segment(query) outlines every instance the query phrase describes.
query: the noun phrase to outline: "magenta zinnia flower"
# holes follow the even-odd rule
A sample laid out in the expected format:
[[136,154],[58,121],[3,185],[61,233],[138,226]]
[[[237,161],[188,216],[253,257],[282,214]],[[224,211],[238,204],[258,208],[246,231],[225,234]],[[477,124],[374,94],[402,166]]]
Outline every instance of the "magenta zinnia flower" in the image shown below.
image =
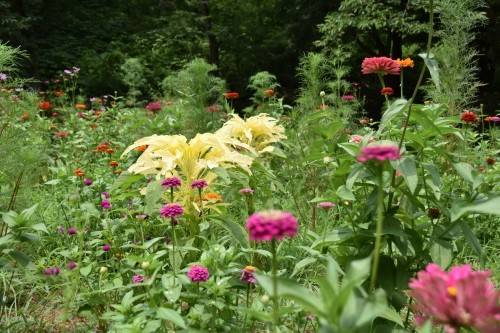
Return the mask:
[[348,101],[348,102],[356,100],[355,99],[355,97],[353,95],[349,94],[345,95],[344,95],[340,98],[344,101]]
[[360,153],[357,158],[358,162],[364,163],[371,160],[380,161],[393,160],[397,160],[400,158],[400,154],[398,146],[391,144],[376,144],[374,145],[370,145],[362,148]]
[[111,250],[111,246],[109,244],[105,244],[104,246],[103,244],[102,250],[105,252],[107,252]]
[[176,177],[168,177],[162,181],[161,185],[166,188],[175,188],[180,187],[182,183],[180,178]]
[[155,102],[151,102],[147,104],[145,108],[149,111],[153,112],[161,110],[161,102],[157,101]]
[[210,275],[208,270],[206,267],[199,265],[192,265],[187,273],[187,275],[191,281],[192,282],[204,282],[208,280]]
[[444,325],[448,333],[458,332],[460,327],[473,328],[483,333],[495,333],[500,332],[500,292],[496,290],[493,284],[489,279],[491,272],[483,271],[473,271],[469,265],[455,266],[449,272],[445,272],[437,264],[429,264],[425,270],[419,272],[416,279],[412,279],[409,285],[411,289],[409,293],[415,300],[414,309],[416,313],[417,324],[422,324],[430,318],[436,324]]
[[144,276],[139,274],[132,276],[132,281],[134,284],[138,284],[143,282],[144,280]]
[[335,207],[335,203],[327,201],[325,202],[321,202],[317,204],[318,208],[321,208],[325,210],[328,210],[334,207]]
[[207,187],[208,185],[207,181],[204,179],[197,179],[193,181],[192,180],[191,186],[194,190],[195,188],[199,189],[202,189]]
[[250,284],[254,284],[256,283],[256,279],[254,275],[256,268],[252,266],[246,266],[241,272],[240,280],[243,282],[246,282]]
[[239,193],[243,195],[249,195],[254,193],[254,190],[250,188],[243,188],[239,190]]
[[182,206],[178,203],[168,203],[163,206],[160,210],[160,216],[167,218],[167,217],[174,218],[183,214],[184,210]]
[[280,240],[287,236],[290,237],[295,237],[298,229],[298,223],[296,218],[291,213],[277,210],[269,210],[252,214],[247,220],[246,227],[249,233],[250,240],[257,241],[263,241]]
[[369,74],[388,75],[386,74],[395,75],[400,75],[400,67],[397,61],[387,57],[370,57],[364,59],[362,63],[362,74]]
[[70,270],[72,270],[76,268],[77,267],[77,263],[73,261],[69,261],[71,262],[68,262],[67,267]]
[[109,209],[111,208],[111,204],[109,199],[105,199],[101,201],[101,207],[104,209]]
[[84,185],[88,186],[92,185],[93,182],[92,179],[88,178],[85,178],[83,182],[84,184]]
[[71,227],[67,229],[67,230],[68,235],[72,235],[70,236],[77,234],[77,228],[75,227]]
[[44,274],[49,276],[58,275],[60,272],[60,268],[58,267],[49,267],[45,269],[44,270]]

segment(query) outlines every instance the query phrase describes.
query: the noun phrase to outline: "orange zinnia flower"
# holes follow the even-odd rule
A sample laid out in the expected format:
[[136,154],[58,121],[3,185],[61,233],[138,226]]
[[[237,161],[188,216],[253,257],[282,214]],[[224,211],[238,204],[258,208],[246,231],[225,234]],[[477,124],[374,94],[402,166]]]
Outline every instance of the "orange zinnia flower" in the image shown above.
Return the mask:
[[409,68],[407,67],[413,68],[414,66],[414,61],[410,58],[408,56],[408,58],[401,60],[399,58],[396,60],[401,68]]
[[268,89],[264,90],[264,95],[268,97],[271,97],[275,95],[275,91],[272,89]]
[[48,111],[52,109],[52,104],[48,101],[43,101],[39,102],[38,106],[41,110]]
[[103,142],[96,146],[95,151],[100,152],[108,152],[106,151],[110,148],[108,143],[104,142]]
[[138,152],[144,152],[148,147],[148,145],[143,145],[136,147],[134,150]]
[[21,115],[21,120],[24,121],[25,121],[29,120],[30,114],[27,112],[23,112],[22,117]]
[[85,104],[81,103],[77,103],[76,105],[75,103],[75,108],[79,110],[86,110],[87,108]]
[[116,167],[120,164],[116,161],[112,160],[113,161],[110,161],[109,165],[112,167]]
[[84,171],[80,168],[77,168],[74,172],[74,174],[78,177],[84,177],[85,175]]
[[210,193],[206,193],[203,197],[203,200],[210,201],[222,201],[222,196],[220,194],[213,192],[208,192]]
[[106,151],[106,153],[111,154],[115,151],[111,148],[108,148]]
[[230,100],[238,99],[239,97],[239,93],[237,92],[229,91],[231,92],[227,92],[222,95],[227,99]]

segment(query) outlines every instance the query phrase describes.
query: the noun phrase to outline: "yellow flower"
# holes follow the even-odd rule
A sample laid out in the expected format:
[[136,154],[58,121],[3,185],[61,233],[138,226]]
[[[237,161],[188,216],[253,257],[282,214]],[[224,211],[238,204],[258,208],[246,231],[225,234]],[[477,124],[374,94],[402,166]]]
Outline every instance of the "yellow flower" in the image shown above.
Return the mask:
[[244,120],[234,113],[231,119],[226,122],[216,133],[218,135],[236,140],[252,148],[250,151],[260,154],[265,152],[269,152],[273,150],[272,144],[287,138],[284,134],[285,130],[282,125],[277,125],[277,120],[264,113],[263,113]]
[[407,67],[413,68],[414,66],[414,61],[410,58],[408,56],[408,58],[401,60],[399,58],[396,60],[401,68],[409,68]]

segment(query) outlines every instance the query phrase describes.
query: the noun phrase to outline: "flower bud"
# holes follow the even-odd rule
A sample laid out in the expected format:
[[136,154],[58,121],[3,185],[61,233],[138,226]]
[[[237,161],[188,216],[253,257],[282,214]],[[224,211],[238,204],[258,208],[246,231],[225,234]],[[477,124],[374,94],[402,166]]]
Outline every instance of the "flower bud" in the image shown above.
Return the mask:
[[265,304],[269,302],[270,298],[268,295],[264,295],[261,297],[261,301],[264,305]]
[[105,274],[108,270],[108,268],[104,266],[103,266],[101,267],[100,268],[100,274]]
[[145,269],[149,268],[150,264],[148,261],[143,261],[141,265],[142,269]]
[[320,93],[320,97],[323,97],[321,98],[325,97],[326,94],[325,91],[321,91]]

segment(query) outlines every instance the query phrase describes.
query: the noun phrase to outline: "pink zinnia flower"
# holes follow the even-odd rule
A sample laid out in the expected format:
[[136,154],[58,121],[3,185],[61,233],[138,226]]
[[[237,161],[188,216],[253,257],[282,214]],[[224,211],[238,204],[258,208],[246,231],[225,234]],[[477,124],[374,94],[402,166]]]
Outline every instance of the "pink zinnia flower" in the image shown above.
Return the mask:
[[355,97],[354,96],[350,94],[345,94],[347,95],[344,95],[340,98],[344,101],[348,101],[348,102],[356,100],[355,99]]
[[104,209],[109,209],[111,208],[111,204],[109,199],[105,199],[101,201],[101,207]]
[[168,203],[163,206],[160,210],[160,216],[167,218],[167,217],[174,218],[183,214],[184,210],[182,206],[178,203]]
[[388,75],[386,74],[395,75],[400,75],[400,67],[397,61],[387,57],[370,57],[364,59],[362,63],[362,74],[369,74]]
[[334,207],[335,207],[335,203],[327,201],[326,202],[322,202],[318,203],[317,207],[325,210],[328,210]]
[[93,182],[92,179],[88,178],[85,178],[83,182],[84,184],[84,185],[88,186],[92,185]]
[[361,143],[363,139],[363,136],[359,135],[352,135],[350,138],[349,142],[353,142],[357,144]]
[[269,210],[252,214],[247,220],[246,227],[249,233],[250,240],[257,241],[263,241],[280,240],[287,236],[290,237],[295,237],[298,229],[298,223],[296,218],[289,212],[274,210]]
[[385,87],[383,88],[382,88],[380,92],[382,96],[383,95],[386,96],[390,96],[394,94],[394,92],[393,88],[389,87]]
[[192,282],[204,282],[208,280],[210,276],[208,269],[206,267],[199,265],[192,265],[187,273],[187,275],[191,281]]
[[60,268],[56,267],[49,267],[45,269],[44,270],[44,274],[49,276],[58,275],[60,272]]
[[411,289],[409,293],[415,300],[414,309],[416,313],[417,324],[422,324],[430,318],[436,324],[444,325],[448,333],[458,332],[460,327],[473,328],[483,333],[495,333],[500,332],[500,292],[496,290],[493,284],[489,279],[491,272],[483,271],[473,271],[469,265],[455,266],[449,272],[445,272],[437,264],[429,264],[424,271],[419,272],[416,279],[412,279],[409,285]]
[[73,269],[77,268],[77,263],[73,261],[69,261],[71,262],[68,262],[67,267],[69,270],[73,270]]
[[139,274],[132,276],[132,281],[134,284],[138,284],[143,282],[144,280],[144,276]]
[[400,154],[398,146],[390,144],[380,144],[376,145],[372,145],[368,146],[362,148],[360,153],[357,158],[358,162],[364,163],[371,160],[380,161],[393,160],[397,160],[400,158]]
[[240,281],[249,283],[250,284],[254,284],[256,283],[256,279],[254,275],[256,268],[252,266],[246,266],[241,272]]
[[182,183],[180,178],[176,177],[167,177],[169,178],[165,178],[162,182],[161,185],[166,188],[175,188],[180,187]]
[[194,188],[201,189],[206,188],[208,185],[207,181],[204,179],[199,179],[192,181],[191,186],[194,190]]
[[77,234],[77,228],[75,227],[69,227],[67,230],[68,235],[72,235],[70,236]]
[[109,244],[105,244],[104,246],[103,244],[102,250],[105,252],[107,252],[111,250],[111,246]]
[[243,188],[239,190],[239,193],[243,195],[249,195],[254,193],[254,190],[250,188]]
[[161,110],[162,106],[161,107],[161,102],[157,101],[153,102],[149,102],[146,106],[145,108],[149,111],[154,112]]

